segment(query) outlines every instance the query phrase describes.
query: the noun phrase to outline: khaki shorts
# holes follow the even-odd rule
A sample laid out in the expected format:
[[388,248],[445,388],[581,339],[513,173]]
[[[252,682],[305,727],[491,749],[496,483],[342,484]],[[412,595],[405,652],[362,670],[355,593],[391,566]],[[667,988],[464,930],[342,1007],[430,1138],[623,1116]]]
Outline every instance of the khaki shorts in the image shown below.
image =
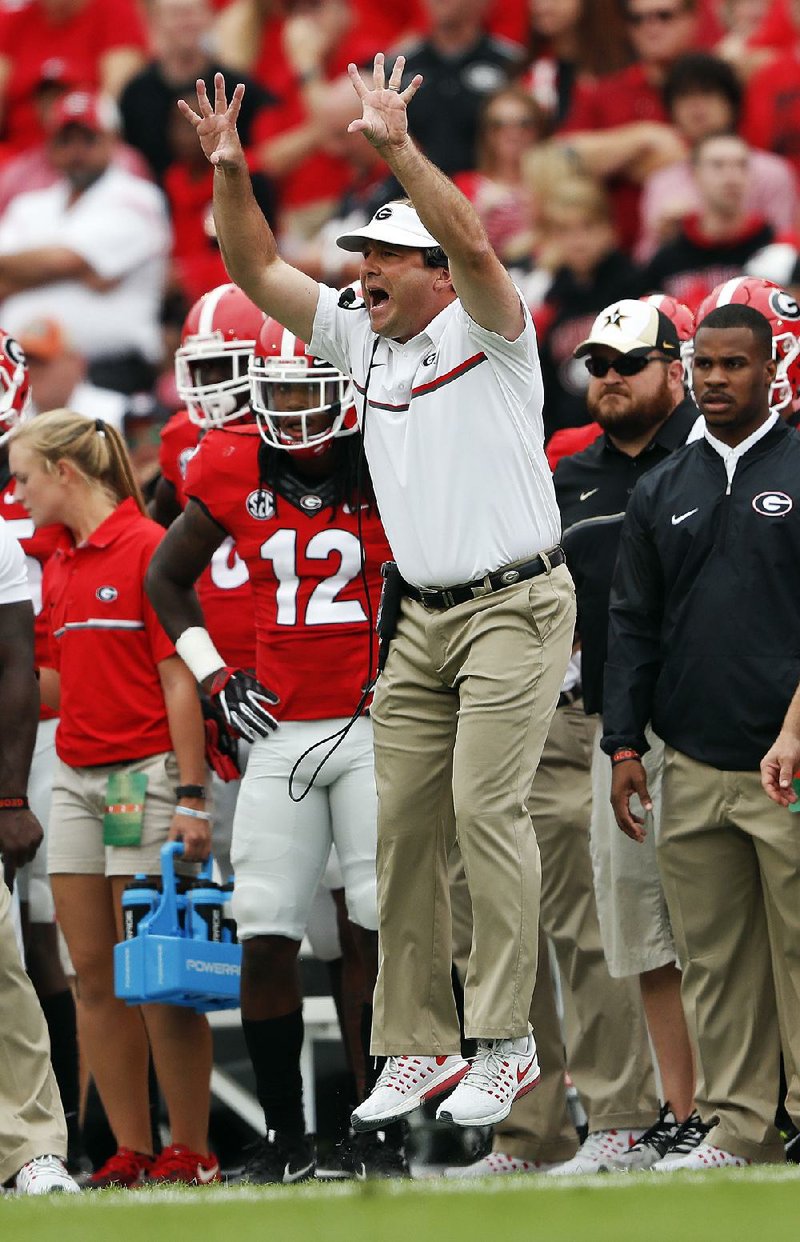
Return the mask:
[[147,773],[148,779],[140,846],[126,847],[103,846],[103,825],[108,779],[121,765],[73,768],[57,759],[54,779],[48,845],[48,868],[50,874],[93,874],[109,876],[128,876],[138,873],[161,874],[160,851],[167,838],[176,805],[175,787],[179,784],[178,766],[173,752],[163,752],[123,766],[126,771]]
[[[642,757],[654,810],[645,819],[647,835],[643,843],[634,842],[619,829],[610,803],[611,767],[610,758],[600,750],[602,723],[598,724],[592,767],[592,799],[591,846],[597,910],[603,946],[610,975],[614,978],[624,978],[644,973],[675,961],[676,955],[669,916],[656,855],[656,844],[659,833],[664,745],[648,728],[646,735],[651,749]],[[631,802],[637,815],[642,813],[638,798]]]

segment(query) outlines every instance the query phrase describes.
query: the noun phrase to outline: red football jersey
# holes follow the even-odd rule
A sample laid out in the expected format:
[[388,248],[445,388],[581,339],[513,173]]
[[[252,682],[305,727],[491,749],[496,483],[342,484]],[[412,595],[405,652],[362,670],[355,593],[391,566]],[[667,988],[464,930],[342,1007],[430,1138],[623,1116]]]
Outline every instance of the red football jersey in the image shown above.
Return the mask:
[[[0,503],[7,528],[20,544],[26,559],[27,572],[35,616],[35,660],[37,667],[53,667],[53,660],[50,652],[48,628],[42,610],[42,580],[45,565],[57,547],[66,547],[72,542],[65,527],[58,525],[49,525],[36,529],[23,505],[14,499],[15,484],[12,477],[0,491]],[[42,704],[40,714],[42,719],[52,718],[57,714]]]
[[[215,553],[210,564],[197,581],[196,589],[208,630],[221,655],[230,666],[251,669],[255,667],[255,625],[253,615],[253,595],[247,567],[237,553],[232,538],[226,538]],[[162,429],[159,461],[162,475],[174,488],[181,508],[185,507],[186,499],[184,488],[187,465],[196,452],[202,431],[190,419],[185,409],[175,414]]]
[[[355,710],[375,659],[376,641],[369,629],[369,610],[361,570],[361,549],[358,536],[359,512],[345,504],[331,508],[331,484],[323,482],[305,483],[288,478],[279,492],[260,487],[258,458],[261,441],[257,428],[210,431],[187,467],[186,490],[234,539],[239,553],[248,567],[254,590],[257,677],[281,698],[276,711],[279,720],[308,720],[347,717]],[[391,555],[377,511],[360,510],[366,574],[374,623],[381,587],[380,565]]]

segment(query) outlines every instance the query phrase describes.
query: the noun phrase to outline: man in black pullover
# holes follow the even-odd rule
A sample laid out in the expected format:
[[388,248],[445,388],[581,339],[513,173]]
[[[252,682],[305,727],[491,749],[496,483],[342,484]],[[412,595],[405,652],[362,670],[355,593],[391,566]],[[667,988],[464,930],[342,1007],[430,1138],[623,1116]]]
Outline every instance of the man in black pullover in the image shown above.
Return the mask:
[[800,598],[791,583],[800,557],[800,438],[769,409],[769,390],[775,373],[770,325],[753,307],[733,304],[715,309],[700,323],[695,340],[694,392],[707,426],[704,438],[676,453],[637,484],[626,513],[611,597],[608,656],[604,684],[604,748],[613,765],[612,802],[619,827],[634,840],[644,840],[644,822],[629,806],[636,793],[646,812],[652,805],[641,760],[648,722],[666,744],[658,855],[683,974],[682,998],[698,1055],[696,1101],[708,1131],[704,1141],[686,1156],[659,1166],[664,1171],[783,1160],[782,1144],[773,1123],[782,1040],[788,1081],[787,1108],[796,1123],[800,1118],[800,877],[798,835],[788,810],[763,798],[758,762],[778,732],[800,674]]

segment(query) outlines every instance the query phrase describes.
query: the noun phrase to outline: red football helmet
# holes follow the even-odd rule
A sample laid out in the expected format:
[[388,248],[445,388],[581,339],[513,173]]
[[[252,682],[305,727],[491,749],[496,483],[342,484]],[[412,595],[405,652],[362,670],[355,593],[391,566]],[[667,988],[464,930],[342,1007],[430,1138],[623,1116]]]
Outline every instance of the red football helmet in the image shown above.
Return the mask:
[[695,328],[695,317],[690,308],[670,295],[659,293],[654,293],[645,296],[640,299],[654,306],[668,317],[675,326],[680,342],[680,352],[684,367],[684,374],[686,383],[690,382],[691,362],[693,355],[693,340]]
[[326,451],[334,436],[352,434],[356,429],[352,388],[349,377],[324,360],[311,355],[306,344],[274,319],[266,318],[258,338],[250,365],[250,405],[264,440],[273,447],[292,452],[299,457],[316,456]]
[[31,401],[29,374],[24,351],[17,340],[0,329],[0,444],[4,443],[6,438],[17,425],[29,416]]
[[698,328],[705,316],[718,307],[734,303],[750,305],[765,316],[771,324],[773,336],[773,356],[777,364],[777,372],[771,388],[770,403],[772,411],[781,411],[800,402],[800,307],[793,297],[779,286],[764,278],[742,276],[732,279],[717,286],[699,306],[696,318]]
[[186,318],[182,333],[182,343],[175,355],[176,388],[193,423],[208,429],[250,416],[248,367],[265,315],[235,284],[220,285],[207,292],[193,305]]

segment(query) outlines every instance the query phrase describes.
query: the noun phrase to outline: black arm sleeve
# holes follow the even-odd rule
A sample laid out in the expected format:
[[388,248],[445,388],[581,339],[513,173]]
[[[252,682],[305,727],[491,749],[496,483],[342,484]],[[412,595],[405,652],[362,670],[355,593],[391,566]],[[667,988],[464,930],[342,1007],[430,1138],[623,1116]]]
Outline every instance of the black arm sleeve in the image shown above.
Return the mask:
[[621,747],[630,747],[642,754],[648,749],[644,731],[651,718],[654,693],[661,663],[661,635],[664,589],[660,561],[645,514],[652,503],[645,490],[638,486],[634,490],[625,516],[610,598],[608,650],[604,679],[602,750],[609,754]]

